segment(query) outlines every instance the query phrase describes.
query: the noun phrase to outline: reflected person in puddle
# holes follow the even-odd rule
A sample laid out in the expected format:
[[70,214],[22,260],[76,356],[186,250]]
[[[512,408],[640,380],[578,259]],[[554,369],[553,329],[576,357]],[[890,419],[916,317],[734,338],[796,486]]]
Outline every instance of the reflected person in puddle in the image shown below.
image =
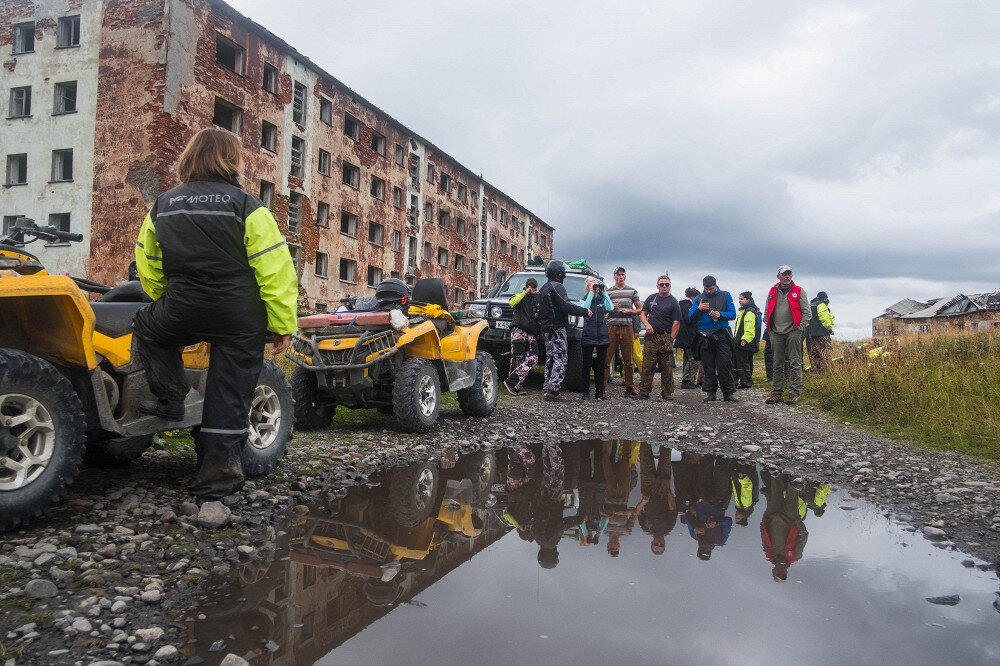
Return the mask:
[[601,512],[606,490],[606,485],[602,456],[603,448],[601,442],[585,442],[579,446],[580,472],[580,506],[577,514],[578,518],[579,542],[582,547],[599,544],[600,538],[607,526],[608,520]]
[[696,484],[695,489],[697,500],[687,508],[682,520],[687,524],[690,536],[698,542],[697,555],[699,559],[706,561],[710,559],[714,548],[724,546],[727,542],[732,529],[733,519],[726,514],[732,498],[731,475],[733,461],[727,458],[705,454],[696,456],[695,473]]
[[610,557],[618,557],[620,550],[620,540],[623,535],[630,534],[635,521],[635,508],[628,507],[628,497],[637,480],[634,476],[639,452],[637,442],[616,440],[604,443],[602,450],[602,461],[606,483],[605,499],[601,512],[602,517],[608,518],[606,532],[608,537],[607,550]]
[[761,475],[765,486],[764,491],[767,503],[761,526],[762,543],[767,560],[773,564],[772,575],[776,582],[786,582],[789,567],[802,558],[808,537],[805,521],[809,508],[817,518],[824,514],[827,498],[833,489],[828,485],[797,479],[793,480],[785,473],[775,476],[765,470]]
[[634,515],[643,531],[652,535],[651,550],[655,555],[662,555],[665,551],[665,536],[672,531],[677,522],[677,511],[676,500],[671,488],[671,449],[660,446],[656,456],[650,443],[642,442],[639,448],[639,467],[642,498],[635,510]]
[[753,512],[756,504],[759,499],[759,476],[755,465],[737,462],[732,465],[731,481],[736,511],[734,517],[735,524],[746,527],[749,523],[748,518]]

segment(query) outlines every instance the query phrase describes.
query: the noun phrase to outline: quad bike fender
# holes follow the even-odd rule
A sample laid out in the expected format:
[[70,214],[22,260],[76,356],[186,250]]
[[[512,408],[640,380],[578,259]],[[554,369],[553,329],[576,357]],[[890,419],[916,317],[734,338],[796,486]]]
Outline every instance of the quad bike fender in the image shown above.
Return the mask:
[[432,360],[441,359],[441,342],[437,330],[432,321],[424,321],[405,328],[397,342],[397,347],[405,347],[408,356],[415,356]]
[[98,364],[93,345],[95,316],[82,292],[68,276],[33,275],[5,277],[0,281],[0,339],[2,346],[17,348],[39,357],[56,359],[74,366],[94,370]]
[[485,320],[481,320],[470,326],[456,326],[455,331],[441,340],[441,352],[443,360],[454,361],[470,361],[475,360],[480,333],[489,326]]

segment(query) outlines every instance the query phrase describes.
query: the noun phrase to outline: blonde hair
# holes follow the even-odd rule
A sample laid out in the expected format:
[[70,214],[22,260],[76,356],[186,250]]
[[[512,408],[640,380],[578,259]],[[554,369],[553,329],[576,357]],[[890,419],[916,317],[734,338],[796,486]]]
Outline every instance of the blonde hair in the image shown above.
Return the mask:
[[593,285],[598,282],[598,279],[594,277],[587,277],[585,282],[586,284],[586,292],[592,291]]
[[239,177],[242,165],[239,139],[233,134],[220,128],[208,128],[200,131],[192,138],[178,160],[177,170],[180,180],[185,183],[197,179]]

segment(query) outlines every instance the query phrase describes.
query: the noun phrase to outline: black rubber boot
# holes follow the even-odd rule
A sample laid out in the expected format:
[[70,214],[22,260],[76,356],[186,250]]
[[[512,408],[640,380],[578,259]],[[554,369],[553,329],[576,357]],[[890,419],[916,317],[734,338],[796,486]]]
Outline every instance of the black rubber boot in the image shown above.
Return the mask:
[[140,413],[156,416],[165,420],[174,421],[178,421],[183,420],[185,413],[184,401],[166,400],[161,401],[140,401],[138,408]]

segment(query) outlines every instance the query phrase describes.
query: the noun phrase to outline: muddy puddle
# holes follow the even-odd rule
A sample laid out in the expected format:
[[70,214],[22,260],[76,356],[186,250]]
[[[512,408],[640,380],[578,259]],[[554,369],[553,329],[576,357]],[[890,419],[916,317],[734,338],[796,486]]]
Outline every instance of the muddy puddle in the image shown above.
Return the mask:
[[378,487],[363,487],[292,517],[273,543],[262,545],[255,560],[234,567],[231,579],[215,581],[200,608],[185,618],[189,640],[183,651],[195,663],[218,664],[228,652],[243,656],[254,666],[393,662],[590,664],[647,660],[693,663],[776,662],[843,663],[997,663],[1000,658],[1000,582],[990,566],[934,542],[878,507],[818,481],[763,470],[734,459],[624,441],[591,441],[527,449],[512,448],[399,468],[379,478]]

